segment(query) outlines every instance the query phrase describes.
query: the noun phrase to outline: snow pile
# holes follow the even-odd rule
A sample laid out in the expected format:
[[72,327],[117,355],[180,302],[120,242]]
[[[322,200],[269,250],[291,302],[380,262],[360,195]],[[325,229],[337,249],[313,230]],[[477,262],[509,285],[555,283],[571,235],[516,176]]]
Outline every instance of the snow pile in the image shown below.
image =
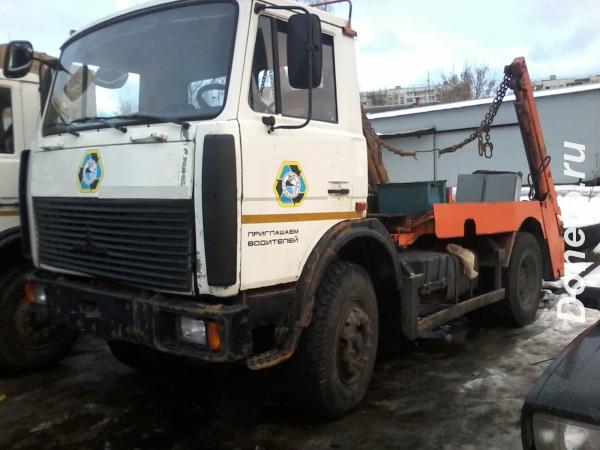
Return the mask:
[[514,382],[506,371],[496,368],[484,368],[482,374],[478,377],[464,383],[458,387],[459,391],[464,394],[470,391],[487,391],[489,394],[491,390],[497,397],[498,391],[506,391],[511,389],[511,383],[515,383]]
[[[478,399],[500,399],[504,402],[514,398],[517,403],[522,404],[522,398],[525,394],[514,395],[520,392],[526,393],[530,389],[532,381],[541,374],[541,370],[549,365],[551,360],[580,333],[588,327],[597,322],[600,317],[600,311],[586,309],[585,323],[579,323],[571,321],[558,319],[556,307],[546,307],[541,309],[535,322],[528,327],[504,332],[494,345],[485,348],[490,355],[495,355],[488,360],[481,359],[480,365],[476,367],[470,379],[459,379],[455,389],[467,398]],[[515,339],[509,351],[500,351],[502,340],[506,340]],[[519,404],[517,411],[521,408]]]
[[[562,217],[565,227],[583,227],[596,224],[600,224],[600,188],[575,185],[562,185],[556,187],[557,197],[559,205],[561,209]],[[527,195],[529,191],[529,187],[523,187],[521,193],[521,200],[528,200]]]
[[[597,267],[584,277],[585,285],[587,287],[591,287],[600,288],[600,267]],[[566,276],[574,274],[578,274],[588,268],[592,263],[584,262],[579,263],[569,263],[565,264],[565,274]],[[573,282],[570,283],[573,284]]]
[[[541,309],[535,323],[544,328],[544,337],[542,341],[550,339],[559,339],[567,335],[577,334],[578,330],[582,331],[589,326],[597,322],[600,318],[600,311],[586,308],[586,324],[581,324],[573,321],[565,320],[558,320],[557,315],[556,306],[552,306],[554,307]],[[571,337],[566,340],[567,344],[573,338]]]
[[[565,263],[565,276],[580,274],[589,267],[593,263],[587,262],[581,262],[577,263]],[[590,273],[583,277],[586,287],[600,288],[600,266],[592,270]],[[543,285],[545,289],[560,289],[564,287],[564,277],[555,281],[544,281]],[[556,298],[550,292],[546,292],[545,300],[551,300]],[[571,286],[574,286],[575,281],[571,281]],[[561,298],[559,296],[555,299]]]
[[564,194],[559,193],[558,198],[558,202],[561,209],[562,216],[565,227],[584,227],[600,223],[600,190],[597,188],[595,193],[593,188],[585,188],[587,192],[570,191]]

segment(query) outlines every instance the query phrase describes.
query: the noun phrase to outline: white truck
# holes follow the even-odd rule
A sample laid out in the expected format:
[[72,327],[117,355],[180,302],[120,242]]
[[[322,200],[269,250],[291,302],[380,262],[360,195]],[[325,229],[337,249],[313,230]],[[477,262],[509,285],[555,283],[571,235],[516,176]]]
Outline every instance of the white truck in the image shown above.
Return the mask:
[[[31,73],[18,80],[5,78],[0,69],[0,368],[16,371],[38,368],[54,361],[69,350],[76,336],[74,332],[58,325],[52,321],[45,308],[30,304],[25,301],[23,280],[26,273],[31,271],[31,262],[23,256],[19,215],[18,186],[20,160],[23,150],[31,147],[32,142],[37,136],[37,128],[40,122],[40,99],[38,74]],[[0,45],[0,61],[4,60],[5,45]]]
[[[106,340],[116,358],[137,369],[151,369],[179,355],[211,362],[242,361],[251,369],[264,369],[289,360],[294,378],[289,390],[314,413],[336,418],[361,401],[371,378],[381,329],[390,327],[410,339],[466,313],[523,326],[535,320],[543,274],[551,279],[562,275],[562,240],[549,167],[538,168],[544,159],[541,135],[525,144],[536,178],[531,202],[449,203],[442,185],[433,183],[438,197],[420,202],[401,185],[390,212],[379,195],[380,211],[369,200],[369,181],[378,169],[368,162],[355,65],[354,32],[347,21],[287,0],[239,0],[183,1],[159,0],[141,5],[94,23],[71,36],[63,45],[60,59],[49,63],[56,72],[38,136],[24,171],[21,205],[28,232],[23,238],[37,269],[27,280],[28,301],[48,308],[57,320]],[[534,129],[537,113],[532,113],[524,61],[516,60],[507,69],[518,97],[524,134]],[[34,58],[30,42],[12,42],[4,71],[14,78],[26,74]],[[420,210],[406,211],[408,202]]]

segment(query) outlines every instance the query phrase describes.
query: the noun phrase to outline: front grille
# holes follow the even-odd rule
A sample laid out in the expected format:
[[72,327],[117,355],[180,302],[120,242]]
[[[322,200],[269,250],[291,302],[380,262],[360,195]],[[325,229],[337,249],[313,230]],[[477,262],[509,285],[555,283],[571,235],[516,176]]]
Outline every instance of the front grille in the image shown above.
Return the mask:
[[38,242],[39,262],[45,265],[139,286],[177,292],[190,292],[192,288],[192,268],[194,225],[193,204],[191,200],[177,200],[69,198],[52,198],[38,197],[33,199],[33,204]]

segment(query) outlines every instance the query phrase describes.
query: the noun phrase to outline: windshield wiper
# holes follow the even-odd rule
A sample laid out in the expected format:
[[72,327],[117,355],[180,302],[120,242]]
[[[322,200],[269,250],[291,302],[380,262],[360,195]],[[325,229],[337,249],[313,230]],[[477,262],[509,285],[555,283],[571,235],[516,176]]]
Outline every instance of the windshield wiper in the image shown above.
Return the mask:
[[174,118],[171,118],[162,116],[154,115],[139,113],[132,113],[134,114],[118,115],[102,118],[105,119],[133,119],[131,120],[139,119],[148,121],[157,122],[173,123],[181,126],[185,129],[189,129],[191,123]]
[[[58,117],[62,123],[63,130],[56,130],[60,133],[65,131],[70,134],[76,137],[80,137],[80,133],[74,130],[70,130],[66,121],[60,112],[61,111],[56,111]],[[55,126],[57,125],[56,123]]]
[[123,133],[127,133],[127,127],[120,125],[111,123],[106,119],[111,119],[114,117],[81,117],[83,118],[78,118],[71,121],[68,125],[79,123],[93,122],[97,122],[108,127],[116,129]]

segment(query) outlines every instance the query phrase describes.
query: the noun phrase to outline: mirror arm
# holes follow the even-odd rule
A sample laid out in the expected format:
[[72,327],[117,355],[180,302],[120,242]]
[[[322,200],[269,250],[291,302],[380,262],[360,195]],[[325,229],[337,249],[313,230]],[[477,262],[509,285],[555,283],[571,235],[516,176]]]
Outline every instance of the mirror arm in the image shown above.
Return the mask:
[[[308,96],[308,108],[306,121],[299,125],[283,125],[275,126],[275,119],[272,115],[268,118],[263,117],[263,123],[269,127],[269,133],[270,133],[277,129],[300,129],[306,127],[311,122],[313,105],[313,90],[312,86],[313,82],[313,61],[312,54],[314,51],[314,46],[312,28],[311,23],[309,19],[307,28],[308,36],[307,51],[311,53],[309,60],[309,75],[308,79],[309,83]],[[284,10],[295,11],[300,11],[307,15],[311,14],[306,8],[299,6],[275,6],[256,3],[254,9],[255,14],[259,14],[266,9]]]
[[62,71],[72,76],[72,74],[63,66],[58,58],[44,59],[37,57],[33,57],[33,59],[37,61],[55,71]]

